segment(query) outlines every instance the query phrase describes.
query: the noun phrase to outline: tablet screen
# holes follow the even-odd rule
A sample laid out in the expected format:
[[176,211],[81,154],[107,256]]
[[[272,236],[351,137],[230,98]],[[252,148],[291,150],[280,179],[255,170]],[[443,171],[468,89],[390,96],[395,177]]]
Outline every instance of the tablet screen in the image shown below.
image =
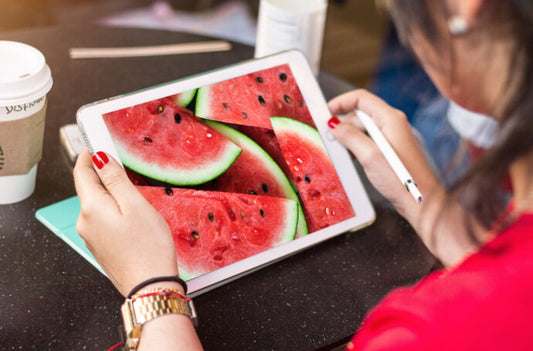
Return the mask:
[[288,64],[284,64],[104,114],[103,119],[110,134],[119,157],[132,181],[143,195],[163,216],[171,228],[177,254],[180,274],[186,281],[277,246],[293,241],[348,219],[356,215],[323,143],[304,98]]

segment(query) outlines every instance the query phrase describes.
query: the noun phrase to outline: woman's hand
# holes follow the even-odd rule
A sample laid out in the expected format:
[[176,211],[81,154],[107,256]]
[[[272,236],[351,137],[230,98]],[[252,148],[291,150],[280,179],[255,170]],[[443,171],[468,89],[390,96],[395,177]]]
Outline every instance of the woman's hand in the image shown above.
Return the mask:
[[388,199],[405,218],[413,224],[418,219],[420,207],[398,178],[372,139],[364,133],[364,128],[354,112],[355,109],[359,109],[371,116],[384,135],[396,152],[414,179],[425,200],[434,191],[440,187],[439,183],[433,173],[404,114],[400,111],[393,108],[376,96],[364,90],[357,90],[338,96],[328,103],[332,115],[347,114],[340,124],[336,125],[331,131],[334,136],[350,150],[362,165],[369,179],[378,191]]
[[84,240],[86,245],[118,290],[125,296],[137,284],[147,279],[159,276],[170,276],[178,274],[178,270],[175,250],[169,227],[162,217],[140,194],[128,178],[123,168],[112,158],[101,152],[94,155],[93,162],[87,148],[81,152],[74,170],[74,178],[81,205],[81,211],[77,224],[77,231]]
[[[438,181],[432,171],[404,114],[400,111],[393,108],[376,96],[364,90],[356,90],[336,97],[328,103],[332,115],[347,114],[343,121],[337,124],[329,122],[331,133],[353,153],[363,167],[369,179],[377,190],[381,192],[412,225],[431,252],[446,265],[453,265],[478,248],[469,238],[464,225],[465,213],[458,202],[450,198],[445,189]],[[415,181],[423,196],[424,202],[420,207],[395,174],[374,142],[364,132],[364,128],[354,113],[354,109],[359,109],[371,116],[402,161]],[[473,231],[482,232],[483,228],[473,220]]]

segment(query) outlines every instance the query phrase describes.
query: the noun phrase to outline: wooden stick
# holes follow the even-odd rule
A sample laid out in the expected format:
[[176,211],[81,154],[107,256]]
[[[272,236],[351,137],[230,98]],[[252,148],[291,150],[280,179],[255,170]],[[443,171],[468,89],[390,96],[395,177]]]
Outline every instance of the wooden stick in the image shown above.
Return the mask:
[[181,54],[201,53],[223,51],[227,51],[231,49],[231,44],[226,41],[204,41],[202,42],[198,42],[175,44],[151,46],[133,47],[96,48],[71,48],[69,51],[70,57],[74,59],[93,58],[131,57],[148,56],[155,56]]

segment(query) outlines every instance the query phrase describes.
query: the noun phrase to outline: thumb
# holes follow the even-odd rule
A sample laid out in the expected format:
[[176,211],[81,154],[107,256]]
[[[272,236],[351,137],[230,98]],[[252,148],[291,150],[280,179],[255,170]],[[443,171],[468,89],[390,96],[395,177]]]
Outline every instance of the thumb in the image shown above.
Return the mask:
[[104,152],[98,151],[91,157],[96,171],[103,185],[111,196],[113,197],[122,210],[129,204],[135,203],[140,195],[129,179],[124,169],[115,159]]

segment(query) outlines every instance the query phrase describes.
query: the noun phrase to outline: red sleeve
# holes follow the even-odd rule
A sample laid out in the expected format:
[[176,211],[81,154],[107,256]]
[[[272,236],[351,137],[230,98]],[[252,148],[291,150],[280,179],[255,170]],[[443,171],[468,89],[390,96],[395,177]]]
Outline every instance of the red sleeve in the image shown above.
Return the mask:
[[512,229],[504,233],[453,270],[435,272],[413,287],[399,289],[391,293],[375,308],[368,315],[346,350],[362,351],[407,350],[457,351],[468,350],[500,351],[505,350],[532,350],[531,331],[531,320],[533,313],[533,214],[527,222],[523,220],[513,225]]
[[353,339],[348,345],[347,350],[363,350],[367,351],[396,350],[400,351],[405,350],[413,350],[424,349],[424,342],[423,338],[425,334],[424,330],[425,320],[407,308],[396,307],[397,302],[408,301],[412,293],[412,289],[400,289],[391,294],[376,307],[367,317]]

